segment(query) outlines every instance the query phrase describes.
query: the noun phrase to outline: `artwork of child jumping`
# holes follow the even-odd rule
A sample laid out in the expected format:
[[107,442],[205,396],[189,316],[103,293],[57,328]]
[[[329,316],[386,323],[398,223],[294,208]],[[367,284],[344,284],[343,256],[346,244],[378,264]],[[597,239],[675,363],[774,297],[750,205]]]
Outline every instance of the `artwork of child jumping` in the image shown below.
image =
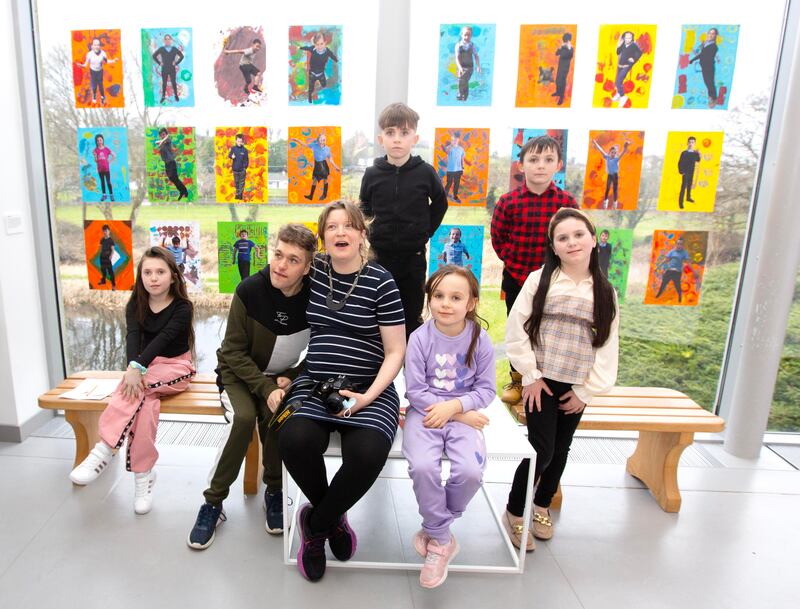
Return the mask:
[[168,83],[171,84],[171,91],[177,103],[179,100],[179,94],[176,77],[177,73],[177,66],[184,60],[184,55],[182,51],[173,45],[173,39],[171,35],[167,34],[163,36],[163,45],[158,48],[152,55],[153,60],[160,66],[162,83],[160,104],[164,104],[167,96],[167,91]]
[[[630,144],[629,140],[624,142],[622,152],[618,154],[618,146],[612,145],[607,153],[593,138],[592,143],[605,160],[607,175],[604,198],[601,209],[608,209],[621,208],[618,198],[619,188],[619,169],[620,161],[628,151]],[[609,191],[613,188],[613,200],[609,201]]]
[[442,257],[444,264],[450,264],[462,267],[465,265],[464,258],[470,260],[471,258],[466,246],[461,240],[462,236],[461,228],[455,227],[450,230],[449,241],[444,245]]
[[338,59],[328,46],[324,32],[320,31],[313,35],[312,41],[313,46],[306,45],[300,47],[300,50],[308,52],[307,66],[308,72],[308,86],[307,91],[308,103],[313,103],[313,95],[318,81],[321,90],[327,86],[327,80],[325,72],[329,58],[338,63]]
[[680,155],[678,163],[678,171],[681,176],[681,184],[679,196],[679,208],[684,209],[684,195],[687,202],[692,203],[696,202],[692,198],[692,187],[694,179],[696,165],[701,161],[701,157],[699,153],[695,148],[696,142],[696,137],[690,136],[687,140],[687,147]]
[[458,94],[456,99],[460,101],[467,101],[469,94],[469,82],[474,72],[481,73],[481,66],[477,48],[472,40],[473,34],[473,28],[470,26],[463,26],[460,35],[460,40],[455,44],[454,51],[456,67],[456,75],[458,79]]
[[328,178],[330,174],[330,166],[339,173],[341,170],[336,164],[333,159],[330,148],[326,144],[327,136],[323,133],[316,137],[305,142],[295,138],[290,138],[290,140],[311,150],[314,161],[312,176],[312,182],[310,192],[303,197],[312,202],[318,181],[323,183],[323,187],[322,193],[319,200],[324,201],[328,195]]
[[106,106],[106,98],[104,85],[103,81],[104,77],[103,67],[105,63],[112,64],[118,62],[119,58],[109,59],[106,53],[101,47],[101,40],[98,38],[93,38],[91,45],[91,49],[87,52],[83,63],[76,62],[77,66],[84,69],[89,68],[90,80],[90,87],[92,98],[92,104],[97,104],[98,93],[100,97],[100,104]]
[[642,57],[642,50],[634,40],[634,35],[632,31],[625,31],[620,37],[618,42],[616,51],[618,58],[618,62],[615,83],[616,91],[611,101],[618,102],[620,108],[624,106],[627,99],[624,87],[624,81],[635,64]]
[[244,135],[240,133],[236,135],[235,144],[229,151],[228,157],[232,162],[232,171],[234,180],[235,194],[236,200],[243,200],[243,196],[247,169],[249,165],[249,154],[247,149],[244,145]]
[[179,177],[177,165],[175,157],[175,150],[170,136],[166,128],[159,129],[159,139],[155,143],[164,164],[165,172],[168,178],[175,186],[179,193],[178,201],[185,197],[188,199],[188,191],[186,187]]
[[451,186],[453,191],[452,200],[458,203],[461,202],[458,195],[460,184],[464,169],[464,164],[465,150],[461,145],[459,132],[455,132],[452,136],[451,140],[445,144],[445,149],[447,157],[445,193],[449,198]]
[[260,50],[263,42],[257,38],[252,40],[251,46],[243,49],[225,49],[223,54],[242,54],[239,63],[239,68],[244,78],[244,93],[249,96],[252,90],[258,93],[262,93],[261,85],[263,78],[263,73],[254,63],[254,57]]

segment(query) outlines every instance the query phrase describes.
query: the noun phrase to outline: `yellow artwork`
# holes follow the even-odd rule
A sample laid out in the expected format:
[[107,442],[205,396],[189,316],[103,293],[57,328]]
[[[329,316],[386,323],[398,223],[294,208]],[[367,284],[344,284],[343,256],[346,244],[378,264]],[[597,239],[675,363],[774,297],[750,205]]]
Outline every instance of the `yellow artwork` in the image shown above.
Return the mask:
[[267,127],[216,127],[214,143],[215,161],[216,198],[217,203],[266,203],[268,198],[268,150]]
[[602,108],[647,108],[652,80],[656,37],[656,25],[628,24],[617,24],[600,26],[598,53],[593,98],[593,107]]
[[719,175],[724,132],[716,132],[685,131],[686,132],[669,132],[663,166],[657,210],[664,211],[713,212]]

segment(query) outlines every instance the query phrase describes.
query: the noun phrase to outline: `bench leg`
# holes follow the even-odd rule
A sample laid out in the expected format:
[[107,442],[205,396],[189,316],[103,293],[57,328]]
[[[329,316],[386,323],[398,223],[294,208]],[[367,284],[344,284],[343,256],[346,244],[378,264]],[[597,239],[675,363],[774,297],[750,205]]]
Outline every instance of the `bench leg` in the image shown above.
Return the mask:
[[635,452],[627,461],[627,471],[646,485],[664,511],[669,512],[679,512],[681,504],[681,497],[677,482],[677,469],[680,457],[685,448],[693,443],[693,432],[659,432],[641,431]]
[[71,425],[75,435],[76,441],[76,445],[75,458],[73,468],[78,466],[88,455],[90,451],[97,443],[100,439],[98,427],[99,419],[101,413],[97,411],[85,411],[65,410],[65,420]]
[[261,447],[257,427],[253,430],[253,436],[247,450],[245,461],[243,488],[245,495],[254,495],[258,493],[259,480],[262,476]]

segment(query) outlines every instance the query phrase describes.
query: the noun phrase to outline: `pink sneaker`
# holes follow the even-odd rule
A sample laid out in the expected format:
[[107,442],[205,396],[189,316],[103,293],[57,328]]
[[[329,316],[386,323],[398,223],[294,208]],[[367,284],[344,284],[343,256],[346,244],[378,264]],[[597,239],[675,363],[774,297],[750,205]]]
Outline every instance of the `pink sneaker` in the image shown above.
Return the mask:
[[420,574],[420,582],[421,586],[429,589],[437,587],[443,583],[447,577],[449,564],[452,559],[458,552],[460,548],[454,536],[451,534],[450,542],[444,545],[440,545],[437,541],[432,539],[427,546],[427,553],[425,561]]
[[429,535],[425,533],[424,529],[420,529],[415,535],[413,539],[413,546],[417,554],[424,558],[427,556],[427,546],[431,539]]

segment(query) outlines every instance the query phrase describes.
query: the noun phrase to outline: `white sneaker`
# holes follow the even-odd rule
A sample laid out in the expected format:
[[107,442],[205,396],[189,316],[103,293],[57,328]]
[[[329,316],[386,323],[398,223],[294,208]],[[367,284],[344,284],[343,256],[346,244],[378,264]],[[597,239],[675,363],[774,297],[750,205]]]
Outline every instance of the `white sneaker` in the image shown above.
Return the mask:
[[618,101],[618,107],[623,108],[628,99],[626,95],[625,97],[624,95],[620,97]]
[[76,467],[72,471],[69,477],[74,484],[81,485],[86,485],[96,480],[107,467],[114,455],[111,448],[101,441],[97,443],[86,458]]
[[615,93],[612,97],[612,102],[615,102],[619,101],[620,97],[621,96],[617,93]]
[[134,510],[136,514],[146,514],[151,510],[153,498],[152,491],[156,481],[156,473],[153,469],[148,472],[142,473],[135,473],[135,491]]

